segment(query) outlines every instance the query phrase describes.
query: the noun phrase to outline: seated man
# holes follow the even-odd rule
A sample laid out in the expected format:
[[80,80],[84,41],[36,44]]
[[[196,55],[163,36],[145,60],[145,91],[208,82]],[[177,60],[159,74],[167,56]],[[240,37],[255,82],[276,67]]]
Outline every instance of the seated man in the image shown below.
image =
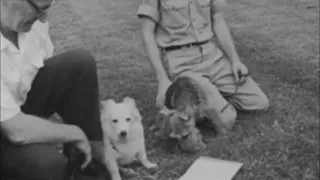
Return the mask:
[[[266,109],[269,105],[268,98],[252,78],[248,74],[248,69],[240,60],[229,32],[228,28],[224,19],[223,14],[227,7],[225,0],[143,0],[137,12],[138,17],[142,19],[142,33],[147,53],[156,75],[158,83],[157,105],[160,109],[164,108],[164,104],[165,94],[172,81],[179,77],[187,75],[193,76],[207,86],[206,91],[210,92],[212,109],[220,120],[227,127],[231,128],[237,118],[237,113],[235,109],[242,110],[259,110]],[[217,44],[213,39],[215,36],[217,40]]]
[[[100,123],[100,116],[98,86],[96,64],[94,58],[87,52],[83,50],[77,50],[63,53],[53,57],[53,45],[48,34],[48,23],[46,19],[46,13],[53,3],[53,0],[1,0],[1,130],[1,173],[5,179],[24,180],[66,180],[68,158],[59,152],[53,144],[68,144],[83,155],[82,168],[86,167],[91,162],[91,157],[96,155],[99,160],[103,159],[102,129]],[[55,112],[61,116],[65,124],[57,124],[47,120]]]

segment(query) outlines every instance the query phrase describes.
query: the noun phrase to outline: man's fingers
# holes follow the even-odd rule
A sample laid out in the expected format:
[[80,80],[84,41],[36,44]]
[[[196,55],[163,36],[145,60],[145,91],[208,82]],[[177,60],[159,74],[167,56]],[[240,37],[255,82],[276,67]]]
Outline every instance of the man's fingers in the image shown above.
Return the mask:
[[158,108],[161,109],[163,108],[163,101],[164,100],[160,99],[158,104]]
[[242,69],[241,74],[240,78],[239,76],[240,82],[240,83],[244,83],[244,82],[248,76],[249,74],[249,72],[247,68],[243,68],[245,69]]
[[243,83],[245,81],[245,77],[243,76],[241,76],[239,80],[240,83]]
[[160,108],[161,104],[160,106],[161,102],[160,104],[160,99],[158,97],[156,103],[157,108]]
[[164,100],[163,95],[158,95],[157,98],[157,102],[156,103],[158,104],[156,104],[159,109],[162,109],[164,105]]
[[240,77],[239,76],[240,82],[241,83],[243,83],[246,79],[247,75],[247,71],[246,73],[242,73]]
[[87,153],[86,158],[81,167],[82,170],[86,168],[89,164],[91,161],[91,155],[88,154]]
[[235,81],[238,83],[239,81],[239,75],[238,70],[234,70]]

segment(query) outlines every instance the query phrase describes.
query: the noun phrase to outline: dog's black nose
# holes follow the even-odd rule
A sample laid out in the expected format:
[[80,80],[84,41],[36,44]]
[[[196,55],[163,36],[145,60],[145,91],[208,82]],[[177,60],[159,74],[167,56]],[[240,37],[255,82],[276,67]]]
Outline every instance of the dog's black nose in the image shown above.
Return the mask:
[[126,137],[127,133],[126,131],[121,131],[120,134],[121,137]]

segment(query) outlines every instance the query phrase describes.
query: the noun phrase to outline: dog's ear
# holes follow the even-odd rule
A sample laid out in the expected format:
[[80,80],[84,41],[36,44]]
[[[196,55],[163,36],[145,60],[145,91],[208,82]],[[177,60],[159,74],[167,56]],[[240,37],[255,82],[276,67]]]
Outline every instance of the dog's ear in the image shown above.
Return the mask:
[[136,103],[134,99],[130,97],[125,97],[123,101],[123,103],[124,103],[130,106],[131,109],[134,117],[136,120],[141,121],[142,119],[142,118],[138,109]]
[[165,95],[165,104],[168,109],[173,110],[171,109],[176,109],[179,104],[181,104],[181,100],[185,100],[182,98],[184,97],[183,95],[187,92],[193,96],[195,97],[195,101],[197,101],[193,103],[199,104],[199,98],[196,86],[193,81],[190,77],[178,77],[169,87]]
[[100,102],[100,109],[101,113],[105,113],[104,114],[110,111],[112,108],[116,103],[113,99],[107,99],[109,100],[101,101]]
[[168,88],[165,94],[165,103],[164,103],[166,107],[170,110],[174,109],[175,107],[175,96],[176,92],[178,89],[178,85],[177,81],[174,81]]
[[109,109],[115,105],[117,103],[112,99],[107,99],[109,100],[100,101],[100,109]]
[[141,115],[138,109],[137,108],[133,108],[132,110],[134,118],[138,121],[141,121],[142,119]]
[[106,119],[104,120],[109,119],[110,119],[111,115],[112,108],[116,103],[113,99],[109,99],[109,100],[100,101],[100,108],[101,116],[101,120]]
[[136,105],[136,104],[135,100],[132,98],[127,96],[127,98],[126,96],[123,100],[123,103],[127,104],[134,108],[138,107]]

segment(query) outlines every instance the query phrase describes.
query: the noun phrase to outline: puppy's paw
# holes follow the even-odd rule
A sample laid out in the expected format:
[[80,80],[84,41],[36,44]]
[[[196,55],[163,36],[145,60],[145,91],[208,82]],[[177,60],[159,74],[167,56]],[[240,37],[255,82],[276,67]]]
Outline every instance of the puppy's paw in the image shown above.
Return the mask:
[[136,171],[130,168],[120,168],[121,174],[122,172],[125,176],[130,177],[137,175]]
[[151,169],[156,168],[159,166],[155,163],[151,163],[150,161],[148,161],[144,163],[143,166],[148,169]]

